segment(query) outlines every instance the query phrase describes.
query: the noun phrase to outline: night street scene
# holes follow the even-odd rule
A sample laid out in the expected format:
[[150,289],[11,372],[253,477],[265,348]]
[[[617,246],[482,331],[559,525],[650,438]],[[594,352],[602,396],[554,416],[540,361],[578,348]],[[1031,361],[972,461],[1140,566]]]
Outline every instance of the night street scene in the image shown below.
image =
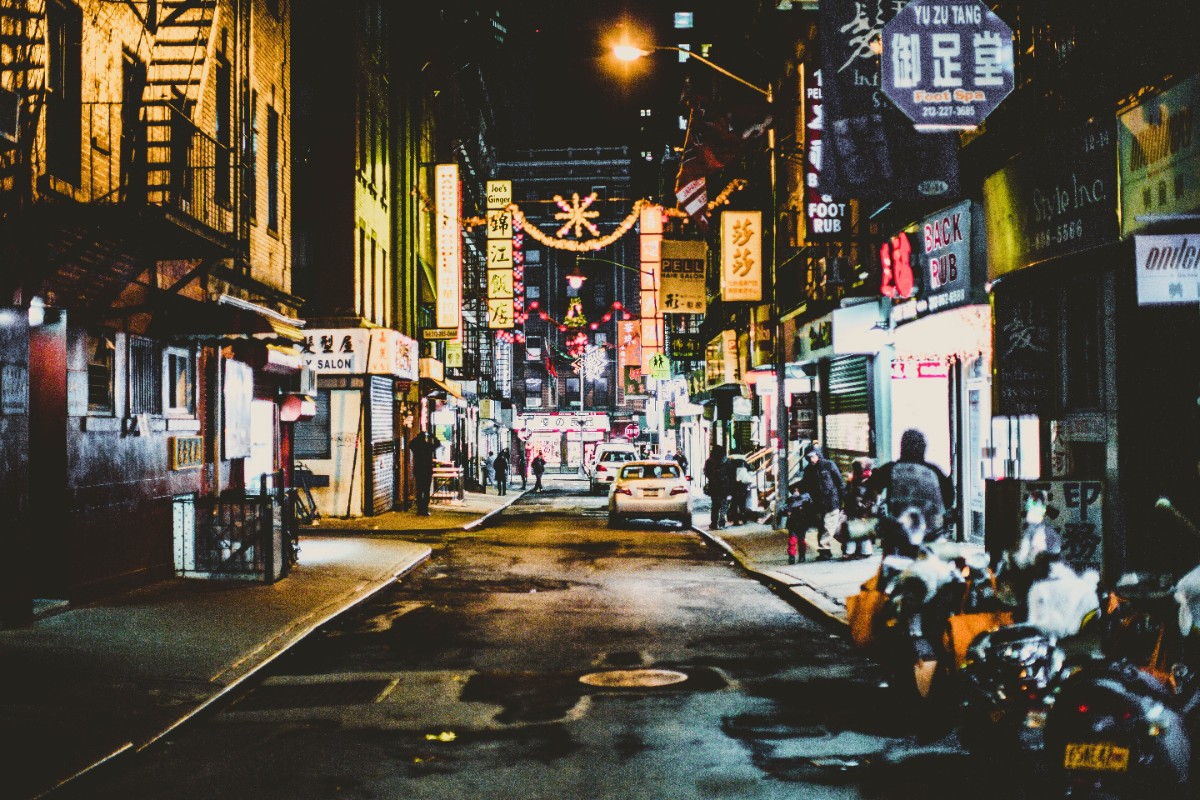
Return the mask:
[[62,800],[1182,800],[1200,797],[1200,354],[1200,1],[1186,0],[653,0],[576,3],[547,0],[0,0],[0,798]]

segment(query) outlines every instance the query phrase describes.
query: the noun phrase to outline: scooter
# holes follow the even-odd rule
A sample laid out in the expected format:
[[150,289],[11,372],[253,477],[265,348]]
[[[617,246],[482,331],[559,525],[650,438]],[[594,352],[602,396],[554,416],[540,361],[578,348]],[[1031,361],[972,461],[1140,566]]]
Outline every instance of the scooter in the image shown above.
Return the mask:
[[[977,754],[1006,756],[1035,753],[1042,749],[1045,720],[1059,689],[1081,658],[1070,653],[1086,652],[1092,635],[1085,627],[1098,611],[1096,593],[1098,574],[1091,570],[1081,575],[1056,559],[1054,554],[1024,569],[1008,560],[1008,572],[1002,574],[1003,593],[1021,621],[979,634],[972,642],[959,669],[959,740],[969,750]],[[1015,598],[1009,590],[1023,586],[1023,597]]]
[[[1102,601],[1102,659],[1083,668],[1064,682],[1045,722],[1045,754],[1049,767],[1057,773],[1066,794],[1071,797],[1172,798],[1194,797],[1199,788],[1196,740],[1200,718],[1200,686],[1193,657],[1186,652],[1192,618],[1181,612],[1193,601],[1179,587],[1197,584],[1195,579],[1176,582],[1171,576],[1131,573],[1123,577]],[[1186,617],[1189,629],[1182,632],[1180,622]]]

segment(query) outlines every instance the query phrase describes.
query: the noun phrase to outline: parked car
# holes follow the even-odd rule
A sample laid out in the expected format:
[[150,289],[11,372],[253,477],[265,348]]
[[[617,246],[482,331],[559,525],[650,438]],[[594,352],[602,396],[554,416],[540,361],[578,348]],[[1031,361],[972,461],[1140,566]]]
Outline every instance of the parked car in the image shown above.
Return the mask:
[[595,493],[609,487],[614,481],[621,465],[638,459],[636,448],[630,443],[606,443],[597,446],[591,466],[587,471],[590,483],[590,491]]
[[627,463],[620,467],[610,495],[608,520],[610,527],[614,527],[629,519],[635,518],[677,520],[685,527],[690,527],[692,518],[691,499],[688,482],[680,466],[675,461],[646,460]]

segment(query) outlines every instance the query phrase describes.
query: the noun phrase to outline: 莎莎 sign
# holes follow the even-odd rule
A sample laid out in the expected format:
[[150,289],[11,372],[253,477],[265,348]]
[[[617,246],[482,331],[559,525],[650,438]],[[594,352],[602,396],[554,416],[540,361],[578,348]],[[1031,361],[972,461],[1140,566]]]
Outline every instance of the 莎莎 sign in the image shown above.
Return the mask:
[[979,0],[913,0],[883,27],[882,91],[914,124],[917,130],[975,129],[1014,88],[1013,55],[1013,36],[1011,28]]

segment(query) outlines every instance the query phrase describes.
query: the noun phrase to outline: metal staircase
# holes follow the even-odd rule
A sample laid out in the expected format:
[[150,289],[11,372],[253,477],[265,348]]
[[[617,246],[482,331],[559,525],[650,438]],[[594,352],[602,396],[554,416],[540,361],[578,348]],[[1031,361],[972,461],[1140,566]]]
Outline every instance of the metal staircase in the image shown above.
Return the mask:
[[144,88],[141,118],[145,126],[147,198],[151,203],[167,201],[173,197],[176,204],[189,201],[187,186],[181,183],[182,167],[186,166],[193,132],[198,130],[193,116],[199,107],[216,26],[217,0],[150,0],[147,6],[146,26],[153,39]]

